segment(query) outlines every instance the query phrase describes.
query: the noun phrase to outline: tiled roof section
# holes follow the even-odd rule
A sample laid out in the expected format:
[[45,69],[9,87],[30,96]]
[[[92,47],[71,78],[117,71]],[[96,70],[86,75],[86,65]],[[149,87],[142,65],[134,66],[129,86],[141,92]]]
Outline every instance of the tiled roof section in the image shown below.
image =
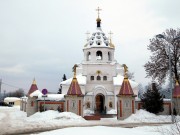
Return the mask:
[[178,82],[177,81],[173,92],[173,98],[180,98],[180,87]]
[[124,78],[120,91],[118,95],[134,95],[134,94],[129,81],[127,77],[124,77]]
[[38,90],[38,89],[35,79],[34,79],[32,84],[29,90],[28,95],[28,96],[35,91]]
[[75,76],[72,80],[71,84],[67,93],[67,95],[82,95],[81,89],[78,82],[76,77]]

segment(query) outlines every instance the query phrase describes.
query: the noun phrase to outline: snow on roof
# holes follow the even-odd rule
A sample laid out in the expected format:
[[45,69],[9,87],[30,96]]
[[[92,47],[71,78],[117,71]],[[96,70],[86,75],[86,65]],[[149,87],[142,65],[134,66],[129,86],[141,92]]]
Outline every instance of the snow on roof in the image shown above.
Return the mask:
[[[118,74],[115,78],[114,76],[113,79],[114,85],[120,85],[121,86],[124,79],[124,76],[123,76],[119,74],[119,76]],[[134,88],[138,86],[138,83],[135,82],[131,80],[129,80],[130,83],[132,88]]]
[[[64,95],[66,94],[47,94],[47,97],[45,97],[45,100],[55,101],[59,101],[64,100]],[[30,97],[38,97],[37,101],[38,100],[44,100],[44,97],[42,97],[43,95],[40,90],[38,90],[34,91],[34,92],[30,94]]]
[[[85,85],[86,83],[86,77],[81,74],[77,75],[76,77],[78,81],[79,85]],[[69,85],[70,85],[73,78],[74,77],[71,78],[61,82],[60,84]]]
[[109,47],[113,48],[113,46],[111,46],[111,45],[108,38],[107,38],[105,34],[101,29],[102,28],[98,28],[97,27],[96,32],[92,33],[91,37],[89,38],[85,46],[85,48],[98,47],[98,48],[103,47]]
[[19,98],[23,101],[27,101],[28,97],[26,96]]
[[[45,97],[45,100],[56,101],[60,101],[64,100],[64,95],[66,94],[47,94],[47,97]],[[38,99],[36,100],[44,100],[44,96],[43,98],[41,93],[39,96],[38,94]]]
[[34,91],[34,92],[30,94],[30,97],[39,97],[37,96],[42,95],[42,94],[40,90],[38,90]]
[[15,97],[6,97],[4,100],[4,101],[13,102],[20,100],[22,99]]

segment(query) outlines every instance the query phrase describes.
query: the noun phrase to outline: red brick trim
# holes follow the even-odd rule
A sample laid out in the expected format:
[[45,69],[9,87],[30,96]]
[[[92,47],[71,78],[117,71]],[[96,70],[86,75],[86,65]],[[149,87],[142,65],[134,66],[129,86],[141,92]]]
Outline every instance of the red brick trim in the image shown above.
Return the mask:
[[31,102],[31,107],[35,106],[34,105],[34,102],[32,100]]
[[134,113],[134,100],[132,100],[132,113]]
[[79,100],[79,114],[81,117],[81,100]]
[[69,100],[67,100],[67,112],[69,112]]
[[138,103],[138,110],[140,110],[142,105],[142,103]]
[[122,117],[122,101],[120,99],[120,117]]

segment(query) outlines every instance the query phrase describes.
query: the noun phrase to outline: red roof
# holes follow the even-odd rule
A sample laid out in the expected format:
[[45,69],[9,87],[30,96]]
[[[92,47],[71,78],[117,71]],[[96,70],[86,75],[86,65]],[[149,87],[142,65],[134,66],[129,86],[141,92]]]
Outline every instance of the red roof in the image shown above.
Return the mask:
[[122,84],[120,91],[118,95],[134,95],[134,94],[129,81],[127,77],[125,77]]
[[28,95],[28,96],[35,91],[38,90],[38,87],[37,87],[35,79],[34,79],[32,84],[29,90]]
[[72,80],[71,84],[67,93],[67,95],[82,95],[81,89],[79,85],[76,77],[75,76]]
[[180,98],[180,87],[177,81],[173,92],[173,98]]

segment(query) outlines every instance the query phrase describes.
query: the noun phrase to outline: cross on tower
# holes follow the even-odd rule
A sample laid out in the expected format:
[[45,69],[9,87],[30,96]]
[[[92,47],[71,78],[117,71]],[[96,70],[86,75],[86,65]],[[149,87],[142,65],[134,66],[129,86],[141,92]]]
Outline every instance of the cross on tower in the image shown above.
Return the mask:
[[98,7],[96,10],[98,13],[98,19],[99,17],[100,11],[103,10]]
[[85,34],[87,35],[87,42],[89,39],[89,34],[91,34],[87,31]]
[[107,34],[109,34],[110,41],[113,33],[111,31]]
[[76,76],[76,69],[78,66],[79,65],[75,64],[72,69],[73,69],[74,75],[74,79]]

